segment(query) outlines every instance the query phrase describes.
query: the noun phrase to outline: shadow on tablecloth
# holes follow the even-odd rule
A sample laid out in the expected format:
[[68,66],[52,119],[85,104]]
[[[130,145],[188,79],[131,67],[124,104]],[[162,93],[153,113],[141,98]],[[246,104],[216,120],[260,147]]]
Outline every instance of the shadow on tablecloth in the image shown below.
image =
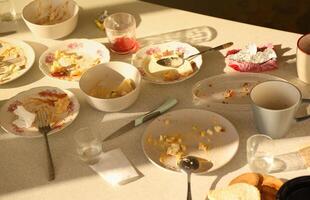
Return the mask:
[[198,27],[194,27],[186,29],[179,30],[171,32],[159,34],[160,35],[154,35],[141,38],[138,39],[139,42],[141,47],[147,46],[147,45],[163,43],[173,41],[178,41],[188,43],[192,45],[196,45],[213,40],[217,36],[217,32],[214,28],[207,26],[200,26]]

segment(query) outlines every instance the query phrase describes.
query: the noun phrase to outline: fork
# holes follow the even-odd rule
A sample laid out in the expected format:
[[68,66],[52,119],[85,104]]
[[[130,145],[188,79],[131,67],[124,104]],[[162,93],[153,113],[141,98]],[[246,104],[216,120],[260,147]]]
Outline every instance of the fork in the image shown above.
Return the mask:
[[49,179],[47,180],[51,181],[55,179],[55,173],[54,166],[52,158],[47,134],[51,131],[50,122],[48,113],[43,109],[41,107],[37,113],[37,123],[39,131],[40,132],[44,135],[44,139],[46,144],[47,155],[48,161],[48,165]]

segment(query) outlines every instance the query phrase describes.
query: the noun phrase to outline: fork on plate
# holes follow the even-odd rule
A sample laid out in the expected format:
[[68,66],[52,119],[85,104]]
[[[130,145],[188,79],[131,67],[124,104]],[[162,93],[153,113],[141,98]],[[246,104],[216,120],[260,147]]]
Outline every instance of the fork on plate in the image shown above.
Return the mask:
[[48,162],[49,181],[51,181],[55,179],[55,173],[54,166],[52,158],[47,134],[52,130],[50,126],[50,116],[45,108],[40,108],[37,113],[37,124],[39,131],[39,132],[43,134],[46,146]]

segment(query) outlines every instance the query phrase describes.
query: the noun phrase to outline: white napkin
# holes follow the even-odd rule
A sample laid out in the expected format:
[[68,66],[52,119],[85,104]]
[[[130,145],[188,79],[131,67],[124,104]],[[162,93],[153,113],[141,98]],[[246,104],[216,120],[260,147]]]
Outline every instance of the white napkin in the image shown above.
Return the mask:
[[14,114],[18,116],[18,119],[14,120],[13,123],[14,124],[18,127],[21,128],[30,128],[35,120],[36,114],[32,113],[28,111],[22,106],[16,106],[18,107],[14,110]]
[[127,183],[138,178],[140,176],[139,175],[135,169],[128,160],[122,151],[118,148],[101,154],[99,160],[99,162],[93,165],[90,165],[91,168],[101,176],[104,180],[113,185],[119,185]]

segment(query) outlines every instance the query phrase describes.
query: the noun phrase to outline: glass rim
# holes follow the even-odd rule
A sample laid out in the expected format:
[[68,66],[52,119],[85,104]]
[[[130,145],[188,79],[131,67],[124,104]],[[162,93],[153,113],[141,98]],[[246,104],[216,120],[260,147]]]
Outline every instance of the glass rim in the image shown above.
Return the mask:
[[[124,12],[117,12],[119,13],[114,13],[108,16],[104,19],[104,27],[107,31],[107,29],[115,31],[125,31],[133,27],[136,28],[136,22],[135,18],[132,14]],[[132,19],[133,23],[132,25],[126,28],[121,30],[117,30],[112,28],[108,26],[107,27],[108,20],[118,15],[126,15]]]
[[251,136],[247,139],[247,143],[251,141],[252,139],[257,137],[264,138],[265,138],[269,140],[273,140],[274,139],[270,136],[265,134],[255,134]]

